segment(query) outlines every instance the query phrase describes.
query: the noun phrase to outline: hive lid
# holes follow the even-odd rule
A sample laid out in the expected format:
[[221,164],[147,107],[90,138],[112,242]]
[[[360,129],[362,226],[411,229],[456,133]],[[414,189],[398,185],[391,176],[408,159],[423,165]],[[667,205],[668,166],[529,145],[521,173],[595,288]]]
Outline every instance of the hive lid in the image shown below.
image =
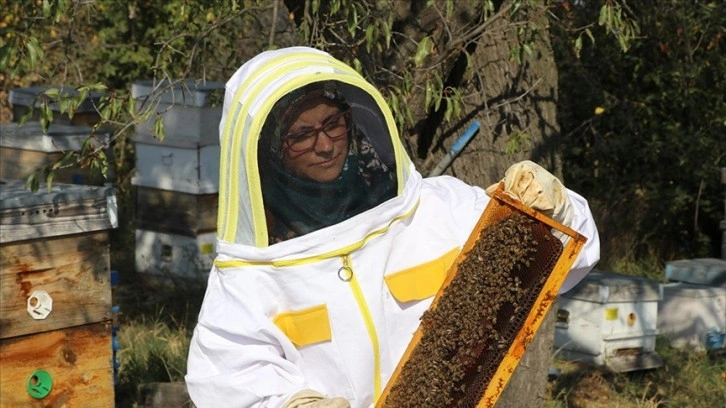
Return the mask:
[[661,285],[658,281],[651,279],[629,276],[616,273],[593,270],[579,283],[569,291],[561,296],[563,297],[600,303],[610,303],[640,301],[659,301],[662,297],[662,292]]
[[224,95],[225,85],[223,82],[204,81],[184,80],[175,82],[171,87],[169,81],[147,80],[139,80],[132,84],[131,94],[134,99],[138,99],[150,97],[157,98],[160,103],[200,108],[209,106],[213,104],[217,98],[220,106]]
[[50,193],[44,183],[36,192],[26,189],[23,180],[0,180],[0,210],[4,210],[49,204],[65,204],[79,202],[90,199],[103,198],[114,194],[112,186],[94,186],[60,183],[53,183]]
[[23,180],[0,180],[0,243],[8,243],[26,240],[43,238],[116,228],[118,224],[118,210],[114,191],[112,186],[94,186],[58,183],[54,183],[49,191],[44,184],[35,192],[25,189]]
[[[20,125],[17,123],[8,123],[0,124],[0,146],[4,147],[47,152],[77,151],[81,150],[83,143],[93,131],[90,127],[84,126],[63,125],[59,124],[52,124],[44,132],[39,121],[30,121]],[[107,142],[109,136],[107,133],[93,135],[103,143]]]
[[[9,101],[11,105],[28,106],[33,106],[38,107],[42,105],[38,96],[47,90],[53,88],[58,89],[60,94],[64,96],[75,96],[79,95],[79,91],[73,88],[60,85],[50,85],[46,86],[19,88],[14,88],[9,91]],[[75,110],[76,113],[96,112],[96,108],[99,104],[102,93],[95,91],[90,91],[85,100]],[[51,109],[56,111],[60,110],[60,105],[54,100],[50,100],[49,105]]]
[[665,273],[666,280],[716,286],[721,286],[726,287],[726,260],[715,258],[696,258],[692,259],[685,259],[666,262]]

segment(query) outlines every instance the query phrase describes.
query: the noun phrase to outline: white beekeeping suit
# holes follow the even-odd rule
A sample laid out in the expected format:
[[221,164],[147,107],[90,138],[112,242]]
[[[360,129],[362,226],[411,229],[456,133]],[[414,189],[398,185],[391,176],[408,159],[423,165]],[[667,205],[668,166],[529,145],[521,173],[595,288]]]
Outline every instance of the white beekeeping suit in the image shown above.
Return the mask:
[[[420,317],[430,303],[490,199],[483,190],[448,176],[424,178],[417,172],[399,140],[393,116],[378,91],[351,68],[323,52],[302,46],[261,53],[243,65],[227,83],[220,133],[221,147],[217,258],[210,273],[208,287],[190,347],[186,380],[190,394],[197,407],[283,407],[295,396],[306,396],[294,406],[310,406],[327,401],[322,396],[342,398],[353,407],[371,407],[380,395],[417,328]],[[278,117],[268,118],[278,100],[305,87],[322,81],[334,84],[345,100],[357,130],[366,135],[379,160],[390,173],[389,194],[330,225],[322,224],[288,239],[273,241],[268,219],[271,199],[264,195],[263,168],[275,157],[258,155],[264,123],[278,123]],[[563,197],[568,213],[567,225],[589,238],[562,289],[572,288],[600,258],[596,228],[585,199],[568,189]],[[277,204],[289,209],[308,204],[293,198]],[[539,181],[547,189],[549,181]]]

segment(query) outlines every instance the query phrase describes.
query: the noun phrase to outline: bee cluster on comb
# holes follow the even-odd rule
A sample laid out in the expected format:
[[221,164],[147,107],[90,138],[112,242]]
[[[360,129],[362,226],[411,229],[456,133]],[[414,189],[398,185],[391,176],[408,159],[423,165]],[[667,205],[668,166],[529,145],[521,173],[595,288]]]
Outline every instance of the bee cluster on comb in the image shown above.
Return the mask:
[[[536,306],[537,299],[563,250],[562,242],[553,236],[548,226],[522,213],[512,212],[484,228],[477,240],[457,267],[455,274],[431,307],[421,318],[420,339],[401,368],[383,403],[382,407],[477,407],[500,364],[523,327],[525,319]],[[531,340],[533,329],[527,338]]]

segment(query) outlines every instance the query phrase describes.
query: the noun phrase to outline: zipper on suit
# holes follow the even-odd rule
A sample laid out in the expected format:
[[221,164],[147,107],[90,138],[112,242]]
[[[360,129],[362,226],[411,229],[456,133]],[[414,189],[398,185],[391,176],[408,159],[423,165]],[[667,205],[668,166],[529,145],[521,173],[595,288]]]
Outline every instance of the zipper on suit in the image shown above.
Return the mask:
[[374,376],[373,380],[374,390],[374,401],[377,401],[381,393],[381,373],[380,350],[378,337],[373,319],[357,278],[350,262],[350,253],[341,255],[342,265],[338,270],[338,277],[342,282],[347,282],[352,291],[368,333],[372,348],[374,360]]

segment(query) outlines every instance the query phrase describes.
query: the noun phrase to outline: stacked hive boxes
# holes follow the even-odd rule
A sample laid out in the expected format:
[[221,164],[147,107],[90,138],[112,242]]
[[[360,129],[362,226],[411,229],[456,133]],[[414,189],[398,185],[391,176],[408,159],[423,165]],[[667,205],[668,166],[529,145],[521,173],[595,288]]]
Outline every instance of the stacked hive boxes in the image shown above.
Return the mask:
[[[37,168],[47,166],[61,158],[64,152],[73,151],[79,152],[93,130],[89,127],[82,126],[51,124],[46,131],[42,129],[39,122],[27,122],[22,125],[15,123],[0,124],[0,179],[20,179],[25,180]],[[101,175],[91,173],[86,169],[82,169],[75,166],[67,168],[59,168],[52,181],[65,183],[98,185],[103,185],[105,181]],[[93,136],[90,141],[94,148],[103,145],[108,145],[109,133],[101,133]]]
[[78,97],[80,94],[77,90],[62,86],[41,86],[37,87],[18,88],[10,90],[9,95],[9,99],[12,109],[13,122],[18,122],[27,115],[29,115],[28,119],[37,121],[40,116],[40,111],[44,101],[47,101],[47,106],[53,113],[53,123],[58,124],[78,126],[92,126],[99,122],[100,118],[97,111],[102,94],[98,92],[89,92],[86,97],[75,110],[72,117],[64,113],[61,113],[61,102],[57,100],[52,100],[43,93],[49,89],[57,89],[62,98],[69,98]]
[[116,202],[112,187],[89,186],[55,183],[50,191],[42,185],[37,192],[26,190],[22,180],[0,181],[0,407],[55,406],[113,406],[114,400],[109,230],[117,226]]
[[[97,93],[90,93],[80,105],[72,117],[60,111],[60,101],[50,99],[43,93],[50,88],[59,89],[62,98],[78,97],[78,92],[73,89],[49,86],[45,87],[19,88],[10,90],[9,99],[13,113],[13,123],[0,124],[0,179],[26,179],[37,168],[46,166],[56,162],[66,152],[80,152],[87,139],[91,150],[101,147],[106,154],[109,163],[113,163],[113,155],[109,143],[110,134],[107,130],[93,131],[92,126],[99,122],[100,118],[95,108],[100,102],[101,95]],[[93,174],[86,168],[82,169],[77,166],[60,168],[55,174],[54,181],[77,184],[102,185],[106,180],[99,174]],[[53,113],[53,120],[47,129],[43,129],[38,119],[42,104],[41,99],[47,100],[47,106]],[[27,120],[21,126],[19,122],[27,116]],[[110,165],[108,170],[112,172],[114,166]],[[110,180],[113,174],[107,174]]]
[[726,346],[726,260],[715,258],[695,258],[671,261],[666,263],[665,278],[669,282],[663,285],[664,295],[660,305],[661,312],[658,317],[658,326],[673,347],[688,347],[701,350],[716,351],[723,351]]
[[[137,271],[157,275],[190,278],[204,278],[215,256],[217,206],[219,178],[219,149],[218,128],[222,113],[223,83],[183,81],[175,83],[139,81],[132,85],[132,96],[136,99],[138,110],[152,109],[156,112],[148,121],[137,126],[134,138],[136,155],[136,176],[131,180],[136,189],[136,253],[135,259]],[[157,117],[163,121],[164,135],[163,141],[155,136]]]
[[627,276],[611,272],[593,271],[584,278],[579,284],[559,298],[555,336],[555,347],[559,356],[565,359],[588,362],[598,366],[603,366],[615,372],[625,372],[658,367],[662,365],[662,360],[655,350],[655,340],[658,333],[657,326],[658,303],[662,298],[661,284],[654,280]]

